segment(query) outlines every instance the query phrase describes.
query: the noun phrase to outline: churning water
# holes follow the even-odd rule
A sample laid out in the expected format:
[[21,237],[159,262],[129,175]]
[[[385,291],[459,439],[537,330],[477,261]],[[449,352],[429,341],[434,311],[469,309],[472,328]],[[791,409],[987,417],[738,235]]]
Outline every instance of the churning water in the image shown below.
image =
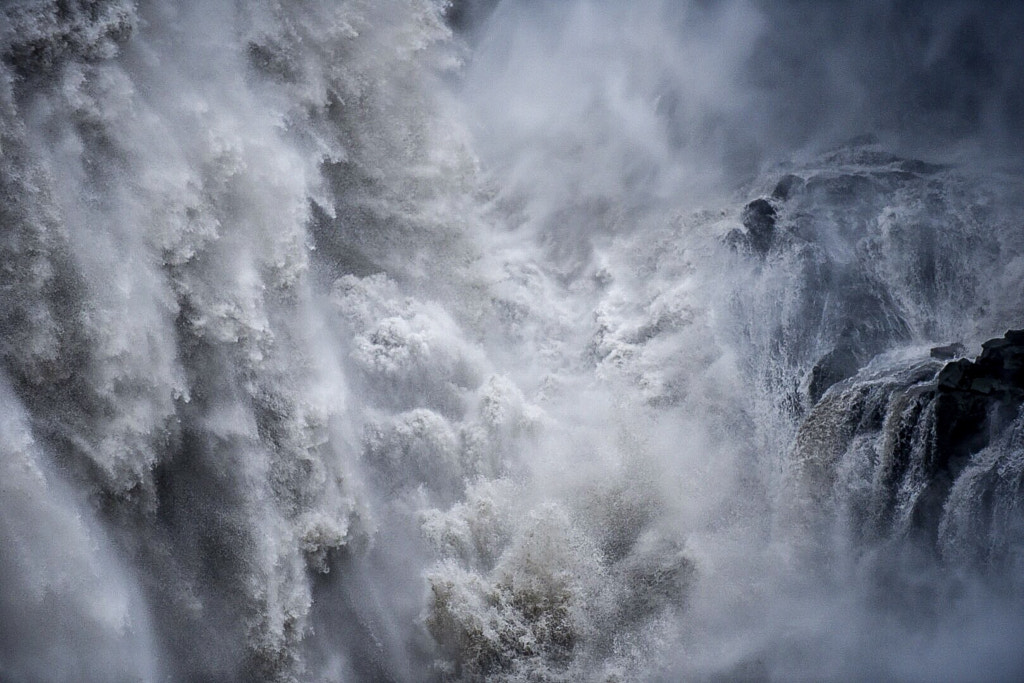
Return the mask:
[[471,1],[409,0],[4,0],[0,19],[0,681],[571,681],[1012,680],[1024,677],[1024,338],[1007,330],[1024,326],[1024,9],[992,3],[867,0],[857,3],[672,0]]

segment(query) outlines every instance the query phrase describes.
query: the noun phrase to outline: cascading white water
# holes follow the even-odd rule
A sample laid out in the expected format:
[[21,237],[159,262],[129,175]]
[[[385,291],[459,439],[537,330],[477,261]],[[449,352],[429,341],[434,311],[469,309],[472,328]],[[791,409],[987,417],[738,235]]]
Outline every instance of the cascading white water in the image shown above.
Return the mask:
[[[959,341],[965,357],[1024,321],[1024,181],[1019,157],[1024,121],[1024,11],[954,2],[868,2],[839,7],[800,3],[696,2],[358,0],[249,3],[209,0],[9,0],[0,12],[0,681],[337,680],[1010,680],[1024,673],[1024,617],[1021,422],[1010,351],[994,381],[982,360],[954,368],[928,348]],[[950,409],[985,425],[943,432]]]

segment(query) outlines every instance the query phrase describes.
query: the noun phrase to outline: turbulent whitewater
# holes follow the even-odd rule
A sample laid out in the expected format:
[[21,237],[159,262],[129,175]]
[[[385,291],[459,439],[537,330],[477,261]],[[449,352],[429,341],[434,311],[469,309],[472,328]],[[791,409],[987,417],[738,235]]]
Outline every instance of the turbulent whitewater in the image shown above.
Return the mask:
[[362,0],[6,0],[0,3],[0,681],[569,681],[1012,680],[1024,677],[1024,90],[1024,9],[966,2],[901,0],[848,3]]

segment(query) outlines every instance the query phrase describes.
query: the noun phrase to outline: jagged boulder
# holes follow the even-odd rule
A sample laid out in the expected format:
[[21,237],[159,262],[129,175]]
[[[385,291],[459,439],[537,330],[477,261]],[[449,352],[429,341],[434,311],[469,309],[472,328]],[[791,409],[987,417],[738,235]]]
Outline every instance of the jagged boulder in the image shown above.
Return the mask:
[[939,374],[938,381],[939,390],[949,393],[964,392],[992,397],[1001,400],[1010,400],[1020,402],[1024,397],[1024,330],[1009,330],[1003,337],[985,342],[982,346],[982,352],[975,361],[963,359],[947,364]]

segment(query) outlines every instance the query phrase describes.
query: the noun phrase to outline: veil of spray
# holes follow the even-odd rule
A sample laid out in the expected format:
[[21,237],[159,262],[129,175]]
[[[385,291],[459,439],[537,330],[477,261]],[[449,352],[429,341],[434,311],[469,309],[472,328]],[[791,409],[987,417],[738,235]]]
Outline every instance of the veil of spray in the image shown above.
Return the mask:
[[959,1],[564,0],[0,0],[0,680],[13,682],[320,681],[1003,681],[1024,679],[1024,5]]

